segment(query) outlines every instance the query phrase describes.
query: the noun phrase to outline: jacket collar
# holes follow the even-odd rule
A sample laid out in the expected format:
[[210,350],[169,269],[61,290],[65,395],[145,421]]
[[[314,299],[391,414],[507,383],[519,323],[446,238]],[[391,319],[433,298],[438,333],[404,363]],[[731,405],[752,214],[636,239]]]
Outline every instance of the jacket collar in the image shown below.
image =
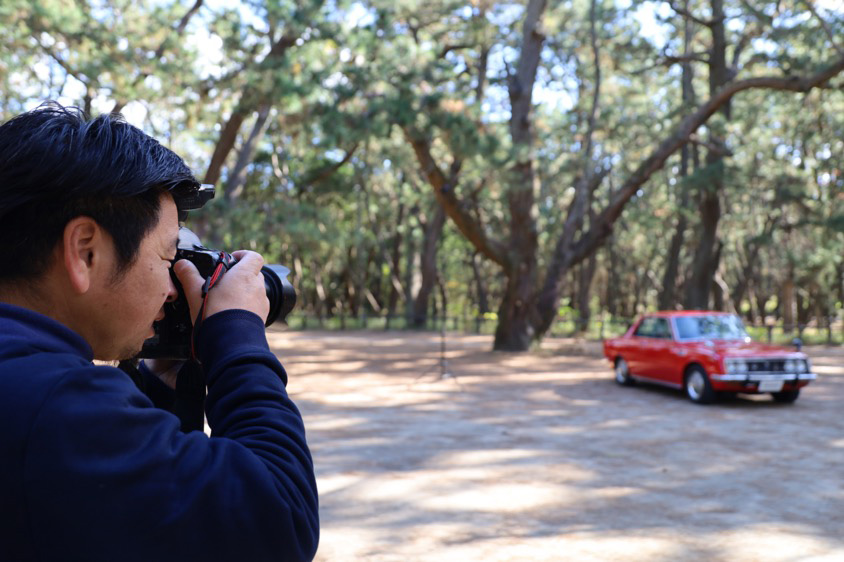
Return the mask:
[[[84,358],[88,361],[93,361],[93,352],[88,342],[78,334],[56,320],[26,308],[8,304],[0,303],[0,358],[11,351],[17,355],[23,350],[30,352],[70,353]],[[9,346],[13,341],[19,345]]]

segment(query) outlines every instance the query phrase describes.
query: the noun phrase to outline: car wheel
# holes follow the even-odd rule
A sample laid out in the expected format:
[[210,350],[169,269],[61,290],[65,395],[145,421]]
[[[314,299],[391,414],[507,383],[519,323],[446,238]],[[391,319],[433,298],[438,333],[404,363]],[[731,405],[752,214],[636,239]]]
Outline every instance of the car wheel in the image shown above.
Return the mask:
[[772,393],[773,400],[780,403],[793,403],[799,397],[800,391],[799,389],[796,390],[776,392]]
[[695,366],[690,368],[686,374],[684,382],[685,391],[688,398],[693,402],[700,404],[708,404],[714,402],[716,394],[711,385],[708,376],[701,367]]
[[620,385],[625,386],[629,386],[634,383],[634,379],[630,375],[629,369],[626,361],[622,358],[617,358],[615,365],[615,381]]

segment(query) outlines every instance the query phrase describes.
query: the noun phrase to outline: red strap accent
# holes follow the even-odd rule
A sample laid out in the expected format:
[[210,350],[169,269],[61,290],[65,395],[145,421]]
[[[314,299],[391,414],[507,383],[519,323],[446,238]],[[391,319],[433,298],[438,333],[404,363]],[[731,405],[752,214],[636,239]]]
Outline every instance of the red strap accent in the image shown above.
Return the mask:
[[228,268],[225,259],[225,255],[221,253],[220,260],[211,276],[207,278],[202,288],[202,299],[199,313],[197,318],[194,323],[193,330],[191,336],[191,358],[199,364],[199,361],[196,355],[195,344],[196,335],[205,317],[205,310],[209,292],[216,284]]

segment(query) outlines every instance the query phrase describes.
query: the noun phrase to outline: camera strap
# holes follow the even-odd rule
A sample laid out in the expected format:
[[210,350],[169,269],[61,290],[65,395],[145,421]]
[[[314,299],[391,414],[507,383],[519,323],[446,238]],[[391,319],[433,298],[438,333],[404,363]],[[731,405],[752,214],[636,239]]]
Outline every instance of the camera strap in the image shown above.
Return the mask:
[[205,316],[205,311],[207,302],[208,294],[212,288],[214,288],[219,280],[223,275],[235,262],[228,259],[229,255],[224,252],[220,252],[219,260],[211,276],[206,279],[201,290],[201,303],[200,310],[194,324],[191,339],[191,358],[199,364],[199,360],[196,354],[196,348],[195,341]]

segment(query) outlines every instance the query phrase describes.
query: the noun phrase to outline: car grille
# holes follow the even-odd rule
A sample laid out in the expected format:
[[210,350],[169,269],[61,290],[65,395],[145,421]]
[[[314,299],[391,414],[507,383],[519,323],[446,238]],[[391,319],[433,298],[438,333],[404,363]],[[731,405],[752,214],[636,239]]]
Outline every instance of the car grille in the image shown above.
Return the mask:
[[774,359],[772,360],[751,360],[747,361],[747,368],[749,373],[781,373],[785,371],[785,360]]

